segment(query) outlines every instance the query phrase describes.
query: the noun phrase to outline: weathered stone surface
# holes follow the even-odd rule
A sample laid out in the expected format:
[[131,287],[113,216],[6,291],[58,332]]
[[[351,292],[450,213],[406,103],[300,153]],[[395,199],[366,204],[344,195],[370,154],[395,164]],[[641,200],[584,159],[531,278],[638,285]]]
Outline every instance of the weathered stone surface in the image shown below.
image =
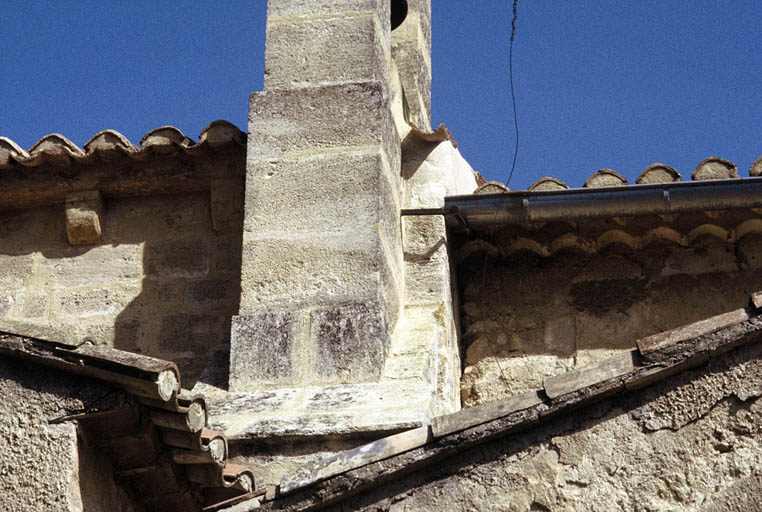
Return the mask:
[[390,19],[390,3],[384,0],[269,0],[268,5],[268,18],[274,19],[298,16],[307,16],[332,15],[355,12],[376,12],[381,19]]
[[637,410],[635,416],[643,427],[649,431],[655,431],[666,429],[677,431],[704,416],[720,402],[732,396],[743,402],[762,395],[762,362],[759,358],[762,354],[761,344],[757,343],[719,358],[711,359],[706,369],[683,373],[672,378],[672,386],[665,388],[665,392]]
[[[469,430],[418,449],[350,472],[263,506],[266,510],[287,505],[302,507],[319,505],[328,510],[493,510],[735,510],[729,506],[751,503],[738,486],[745,484],[753,491],[759,484],[758,466],[762,461],[762,423],[760,419],[760,344],[753,345],[725,356],[707,368],[694,370],[645,390],[606,401],[571,414],[554,416],[524,432],[464,452],[451,448],[468,444],[479,429]],[[459,453],[444,460],[436,456],[447,449]]]
[[215,428],[225,430],[228,439],[312,439],[318,441],[322,438],[337,435],[362,435],[416,428],[429,421],[433,392],[429,384],[417,379],[389,381],[297,387],[280,386],[268,390],[254,389],[246,392],[216,393],[207,397],[210,424]]
[[378,81],[386,85],[390,78],[391,55],[389,45],[388,20],[385,27],[374,11],[364,11],[331,16],[324,14],[312,17],[269,18],[267,26],[266,67],[264,82],[265,90],[356,81]]
[[0,462],[0,493],[3,509],[10,511],[43,510],[83,510],[92,509],[131,510],[130,501],[122,489],[115,484],[111,468],[79,439],[76,424],[72,422],[50,425],[47,421],[81,409],[109,391],[108,387],[88,379],[62,374],[56,370],[33,367],[17,360],[10,360],[3,357],[0,361],[0,436],[4,447]]
[[56,299],[56,306],[62,314],[80,318],[85,318],[93,316],[106,315],[112,315],[117,311],[122,310],[137,293],[134,289],[121,293],[117,290],[96,289],[92,290],[85,289],[80,291],[61,291],[61,293]]
[[[281,232],[284,237],[329,232],[345,232],[361,223],[369,227],[381,223],[390,244],[399,239],[400,179],[392,164],[379,148],[355,148],[327,154],[316,153],[295,158],[281,158],[253,163],[246,181],[250,191],[246,206],[247,217],[256,216],[256,222],[247,227],[247,232],[254,234],[258,232]],[[357,233],[358,244],[373,234],[369,228],[366,232]]]
[[[546,256],[520,254],[506,255],[503,250],[523,234],[511,228],[487,237],[458,240],[454,251],[465,250],[469,247],[484,247],[458,263],[457,278],[464,307],[461,312],[462,330],[466,334],[475,326],[486,326],[483,332],[465,335],[463,341],[467,358],[461,385],[464,406],[471,406],[539,388],[543,378],[588,365],[636,347],[637,340],[747,306],[750,292],[762,288],[762,280],[756,255],[760,246],[751,233],[735,243],[726,237],[711,244],[694,246],[702,241],[673,243],[665,241],[634,248],[612,246],[602,253],[563,250]],[[688,233],[707,222],[708,217],[702,214],[698,216],[676,216],[670,224],[677,232]],[[594,238],[610,229],[612,221],[600,222],[578,222],[575,229],[576,236]],[[750,212],[726,212],[713,221],[729,228],[757,217]],[[650,232],[658,219],[636,218],[627,221],[627,231],[634,234]],[[559,232],[568,232],[568,225],[546,225],[533,235],[533,239],[556,239]]]
[[289,383],[295,381],[299,371],[297,357],[306,337],[306,318],[302,312],[265,312],[233,317],[231,332],[230,384],[231,392],[255,388],[261,383]]
[[[354,301],[375,301],[381,299],[390,305],[386,314],[393,314],[399,303],[399,287],[390,264],[391,258],[385,258],[384,247],[380,248],[381,254],[352,247],[351,241],[344,233],[333,236],[327,234],[319,240],[284,240],[280,238],[265,239],[261,237],[244,243],[243,258],[251,263],[245,263],[242,272],[242,298],[241,312],[245,314],[266,307],[296,308],[308,307],[312,304],[338,304]],[[273,271],[272,262],[278,262],[278,271]]]
[[157,243],[153,245],[152,250],[144,252],[144,266],[149,278],[196,278],[208,276],[209,271],[209,262],[208,249],[198,240],[184,240],[180,239]]
[[392,41],[391,45],[392,55],[401,77],[410,110],[410,121],[419,128],[425,130],[430,129],[431,95],[431,35],[430,0],[409,0],[408,5],[408,14],[404,22],[392,32]]
[[[291,153],[306,151],[312,153],[336,151],[344,148],[366,146],[381,147],[391,155],[399,154],[399,141],[391,116],[384,87],[380,82],[358,82],[296,89],[283,89],[253,94],[251,98],[248,161],[279,158]],[[351,104],[352,115],[348,116],[345,108]]]
[[4,213],[0,232],[0,322],[6,330],[77,344],[87,338],[96,343],[177,361],[189,387],[202,371],[212,351],[225,335],[230,317],[238,310],[239,293],[241,232],[222,234],[214,232],[211,221],[208,183],[206,192],[149,197],[109,198],[107,214],[101,217],[102,236],[97,244],[85,246],[71,246],[65,234],[65,219],[59,206]]
[[311,337],[317,348],[316,372],[319,377],[330,381],[337,379],[342,382],[364,380],[376,377],[381,374],[388,349],[387,327],[383,313],[376,307],[362,303],[352,303],[340,307],[314,310],[311,314]]
[[66,194],[66,230],[69,243],[73,245],[84,245],[95,244],[100,240],[102,232],[101,225],[101,217],[103,213],[103,200],[98,190],[80,192],[74,192]]

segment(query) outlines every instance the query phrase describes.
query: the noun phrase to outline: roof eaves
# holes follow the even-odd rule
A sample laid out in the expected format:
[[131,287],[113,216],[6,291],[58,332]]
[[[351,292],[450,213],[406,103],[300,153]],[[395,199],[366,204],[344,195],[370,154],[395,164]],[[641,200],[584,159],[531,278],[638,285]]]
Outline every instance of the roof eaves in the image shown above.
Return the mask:
[[189,510],[189,502],[196,509],[254,491],[254,473],[246,467],[228,463],[228,445],[225,433],[207,428],[207,411],[204,397],[181,389],[179,371],[174,363],[151,357],[85,343],[79,346],[72,346],[11,333],[0,333],[0,355],[22,359],[104,381],[125,391],[131,398],[127,403],[117,401],[114,409],[87,411],[62,418],[55,418],[54,422],[77,420],[112,460],[117,478],[128,486],[144,507],[150,510]]

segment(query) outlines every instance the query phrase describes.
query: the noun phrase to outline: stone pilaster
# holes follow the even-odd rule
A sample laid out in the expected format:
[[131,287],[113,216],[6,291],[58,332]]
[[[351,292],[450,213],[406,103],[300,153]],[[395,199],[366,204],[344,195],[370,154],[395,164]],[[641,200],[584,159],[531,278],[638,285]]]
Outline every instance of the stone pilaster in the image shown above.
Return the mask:
[[240,315],[232,320],[230,390],[241,391],[275,387],[375,381],[381,375],[392,331],[399,315],[403,281],[400,223],[400,141],[391,112],[389,96],[391,70],[390,9],[389,0],[269,0],[264,91],[251,97],[242,260]]
[[427,130],[431,128],[430,114],[431,106],[431,0],[408,0],[408,14],[406,20],[392,33],[392,55],[400,75],[408,105],[410,122],[414,124],[420,129]]

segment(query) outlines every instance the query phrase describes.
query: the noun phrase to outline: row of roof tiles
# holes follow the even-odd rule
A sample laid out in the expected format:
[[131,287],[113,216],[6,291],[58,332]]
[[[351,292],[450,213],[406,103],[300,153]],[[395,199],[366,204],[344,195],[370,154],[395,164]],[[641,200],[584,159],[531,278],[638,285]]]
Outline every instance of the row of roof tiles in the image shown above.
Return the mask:
[[702,224],[684,233],[667,226],[659,226],[640,234],[633,234],[620,229],[610,229],[596,236],[581,236],[575,233],[568,232],[547,240],[540,240],[531,236],[513,236],[505,241],[496,240],[494,244],[480,238],[464,242],[456,252],[456,262],[461,263],[473,256],[487,254],[492,257],[500,256],[505,257],[522,252],[533,253],[541,257],[548,257],[560,253],[596,254],[612,246],[619,249],[626,248],[633,250],[643,249],[651,245],[660,246],[667,245],[685,247],[718,243],[728,244],[738,242],[747,236],[762,235],[762,219],[750,219],[743,222],[733,229],[728,230],[718,225],[709,223]]
[[62,135],[53,133],[43,137],[28,150],[23,149],[11,139],[0,136],[0,169],[17,166],[35,167],[47,163],[65,165],[74,162],[87,162],[112,155],[129,157],[138,160],[143,159],[157,153],[169,153],[179,151],[192,153],[202,148],[222,146],[232,143],[244,145],[246,141],[246,134],[227,121],[219,120],[211,123],[200,133],[199,140],[195,142],[173,126],[164,126],[153,129],[142,137],[139,146],[132,144],[125,136],[114,130],[104,130],[97,133],[80,148],[71,141]]
[[[703,160],[694,170],[691,175],[691,179],[695,181],[739,178],[737,167],[733,162],[719,157],[710,157]],[[654,163],[646,168],[636,180],[636,184],[647,184],[677,182],[682,181],[682,175],[672,167],[661,163]],[[609,169],[601,169],[596,172],[585,181],[583,187],[591,188],[628,185],[627,179],[615,170]],[[543,177],[534,182],[527,190],[532,191],[540,191],[561,190],[570,188],[565,182],[553,177]],[[474,192],[478,194],[499,193],[507,192],[511,190],[500,182],[491,181],[487,182],[482,179],[479,188]],[[749,170],[749,175],[753,177],[762,176],[762,155],[752,165]]]

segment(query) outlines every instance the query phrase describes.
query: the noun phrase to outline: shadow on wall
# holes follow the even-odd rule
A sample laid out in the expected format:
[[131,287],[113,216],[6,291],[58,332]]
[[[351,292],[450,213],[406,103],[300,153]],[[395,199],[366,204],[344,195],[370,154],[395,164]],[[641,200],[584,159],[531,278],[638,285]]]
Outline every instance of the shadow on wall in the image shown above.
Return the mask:
[[762,250],[762,236],[753,235],[736,242],[707,238],[695,241],[688,246],[657,244],[637,249],[615,244],[593,254],[586,254],[580,251],[541,256],[525,249],[506,255],[500,251],[509,245],[498,232],[492,239],[493,253],[482,251],[466,256],[457,266],[462,302],[461,312],[468,364],[495,357],[518,358],[531,354],[583,359],[596,351],[631,349],[637,339],[745,306],[750,293],[762,289],[761,262],[753,256]]
[[62,207],[46,207],[4,214],[0,234],[0,329],[75,344],[89,338],[96,343],[175,361],[181,369],[185,388],[191,387],[207,363],[214,350],[227,337],[231,316],[238,313],[240,290],[241,248],[242,225],[238,225],[223,234],[212,229],[209,192],[178,195],[107,200],[102,222],[102,239],[97,245],[71,246],[67,241]]

